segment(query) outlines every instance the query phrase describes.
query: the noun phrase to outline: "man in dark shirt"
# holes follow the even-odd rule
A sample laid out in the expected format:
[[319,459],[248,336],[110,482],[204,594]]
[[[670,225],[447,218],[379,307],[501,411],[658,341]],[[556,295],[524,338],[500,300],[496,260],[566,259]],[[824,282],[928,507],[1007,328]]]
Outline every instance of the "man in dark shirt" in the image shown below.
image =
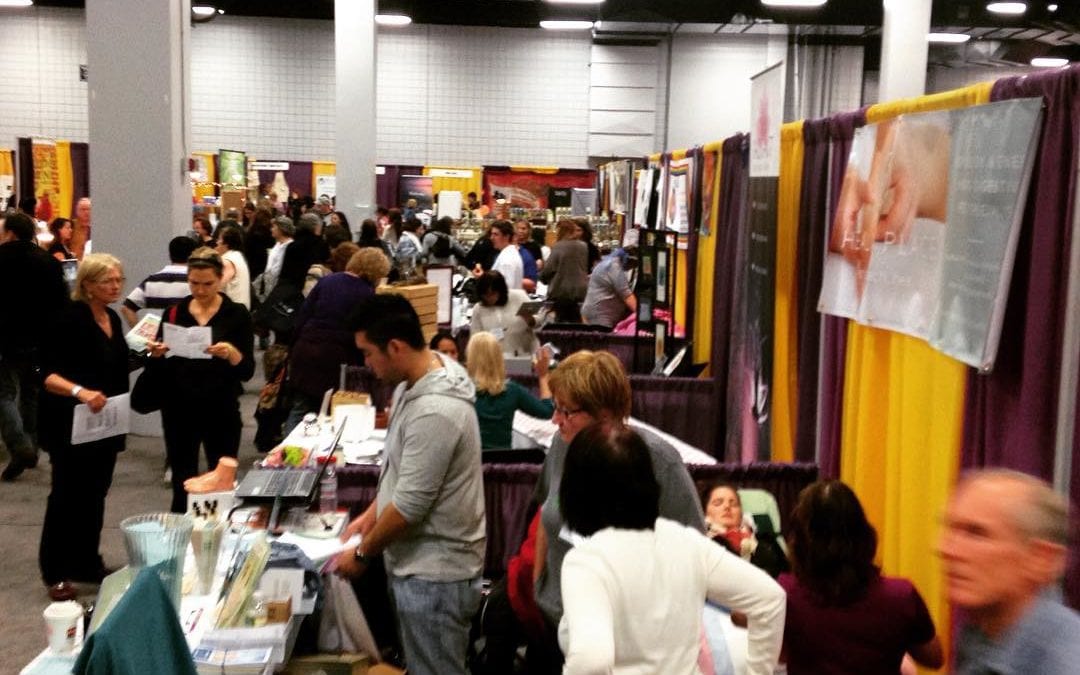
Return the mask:
[[33,220],[25,214],[17,213],[6,217],[0,224],[0,288],[8,289],[0,296],[0,324],[6,328],[0,332],[0,436],[12,458],[0,476],[0,480],[12,481],[26,469],[37,465],[37,401],[40,387],[37,370],[37,349],[55,314],[66,302],[68,293],[59,262],[38,246],[34,240],[36,229]]

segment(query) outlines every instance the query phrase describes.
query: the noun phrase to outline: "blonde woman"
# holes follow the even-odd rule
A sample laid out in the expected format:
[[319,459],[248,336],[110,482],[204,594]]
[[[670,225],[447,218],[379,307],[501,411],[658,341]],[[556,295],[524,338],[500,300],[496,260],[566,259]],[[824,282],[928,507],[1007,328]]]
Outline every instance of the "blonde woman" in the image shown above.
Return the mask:
[[545,349],[539,349],[533,362],[533,367],[539,381],[539,400],[518,383],[506,378],[501,344],[492,333],[480,332],[472,335],[466,351],[466,363],[469,374],[476,386],[476,399],[475,406],[480,428],[482,449],[509,449],[511,445],[513,417],[517,410],[541,419],[550,419],[554,413],[554,405],[548,382],[548,370],[550,355]]
[[52,600],[68,600],[76,596],[71,581],[98,583],[110,572],[98,551],[106,498],[110,486],[117,455],[125,449],[126,436],[121,435],[76,445],[70,443],[74,406],[85,403],[94,414],[101,411],[110,397],[128,392],[128,350],[119,316],[108,306],[119,301],[125,280],[121,262],[110,254],[87,254],[78,269],[72,303],[66,306],[46,335],[41,352],[41,370],[45,381],[39,412],[39,441],[50,456],[52,477],[39,550],[39,565]]

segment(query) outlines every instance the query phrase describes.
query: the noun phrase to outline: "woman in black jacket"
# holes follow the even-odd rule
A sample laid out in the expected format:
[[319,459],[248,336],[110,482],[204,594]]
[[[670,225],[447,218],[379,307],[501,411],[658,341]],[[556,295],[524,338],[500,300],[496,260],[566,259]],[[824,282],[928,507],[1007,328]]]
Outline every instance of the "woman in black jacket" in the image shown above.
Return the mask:
[[[178,513],[186,512],[187,501],[184,481],[199,474],[199,446],[204,446],[208,469],[214,469],[220,457],[237,457],[242,425],[239,406],[242,382],[249,380],[254,372],[252,319],[244,306],[234,302],[221,292],[223,266],[220,256],[210,248],[197,249],[188,260],[188,278],[191,295],[166,311],[159,340],[163,334],[165,321],[182,327],[202,326],[211,328],[211,344],[205,351],[209,358],[174,357],[151,366],[167,368],[170,385],[162,404],[162,422],[167,454],[172,471],[173,496],[171,510]],[[164,342],[150,342],[147,347],[151,357],[161,358],[169,348]]]

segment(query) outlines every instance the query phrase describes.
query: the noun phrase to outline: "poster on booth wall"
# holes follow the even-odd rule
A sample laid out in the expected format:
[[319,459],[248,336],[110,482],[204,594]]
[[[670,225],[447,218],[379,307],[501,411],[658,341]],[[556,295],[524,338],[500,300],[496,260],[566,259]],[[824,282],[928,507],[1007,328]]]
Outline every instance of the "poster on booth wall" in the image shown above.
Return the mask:
[[780,160],[780,134],[783,110],[785,65],[781,61],[751,78],[751,116],[749,202],[745,255],[741,268],[744,286],[744,310],[733,333],[729,389],[734,398],[731,414],[739,416],[728,428],[742,430],[738,458],[745,462],[771,459],[771,408],[774,335],[775,252],[778,209],[777,197]]
[[417,210],[433,209],[434,201],[432,176],[418,175],[404,175],[399,177],[399,200],[403,206],[410,199],[415,199],[417,203]]
[[666,187],[664,228],[684,234],[689,231],[689,216],[690,182],[692,162],[690,158],[669,161],[668,169],[668,178]]
[[333,199],[336,197],[336,175],[318,175],[315,179],[316,194],[317,198],[325,195]]
[[650,166],[639,171],[635,193],[635,199],[633,223],[635,227],[643,227],[647,226],[650,201],[653,190],[654,176],[654,171]]
[[619,161],[607,164],[608,176],[608,185],[610,209],[613,213],[620,214],[627,213],[628,203],[631,164],[627,161]]
[[908,115],[856,130],[828,245],[818,311],[851,318],[857,322],[922,338],[940,352],[986,372],[993,369],[1019,232],[1038,139],[1042,104],[1040,99],[1016,99],[951,111]]
[[715,192],[719,151],[702,150],[702,176],[700,205],[698,215],[698,231],[701,236],[710,236],[712,229],[712,205]]
[[246,154],[239,151],[220,149],[218,155],[218,182],[225,186],[235,187],[243,189],[247,188],[247,169]]
[[37,201],[34,217],[40,221],[49,222],[53,219],[60,188],[58,170],[58,160],[55,142],[51,140],[34,138],[32,144],[34,195]]

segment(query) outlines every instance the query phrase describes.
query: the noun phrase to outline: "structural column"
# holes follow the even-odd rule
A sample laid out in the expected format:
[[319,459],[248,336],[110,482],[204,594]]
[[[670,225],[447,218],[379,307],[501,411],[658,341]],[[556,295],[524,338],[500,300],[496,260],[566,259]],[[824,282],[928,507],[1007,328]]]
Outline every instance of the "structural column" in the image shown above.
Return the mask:
[[882,102],[925,94],[928,47],[927,37],[931,24],[932,0],[883,0],[883,28],[879,94],[878,101]]
[[336,154],[336,180],[337,208],[345,212],[354,230],[358,231],[362,219],[372,217],[375,207],[376,125],[376,65],[375,0],[335,0],[335,26]]

